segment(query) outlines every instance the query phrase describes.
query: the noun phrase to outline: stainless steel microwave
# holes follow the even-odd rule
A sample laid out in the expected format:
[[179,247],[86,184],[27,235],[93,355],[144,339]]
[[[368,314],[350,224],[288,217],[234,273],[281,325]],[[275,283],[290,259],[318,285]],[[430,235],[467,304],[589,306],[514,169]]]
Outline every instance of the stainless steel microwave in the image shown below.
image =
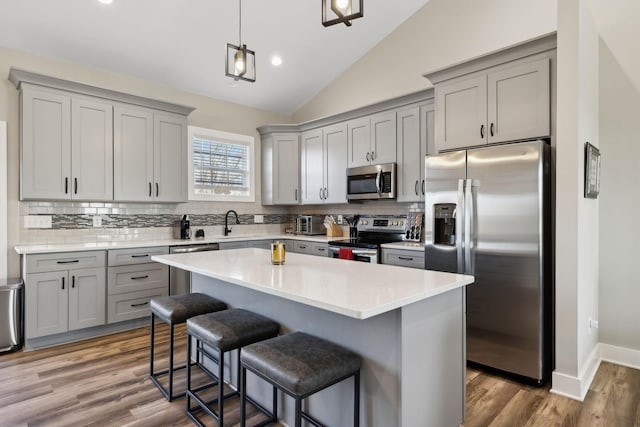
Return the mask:
[[347,201],[369,200],[394,199],[397,197],[396,190],[396,163],[387,163],[385,164],[372,165],[350,168],[347,169]]

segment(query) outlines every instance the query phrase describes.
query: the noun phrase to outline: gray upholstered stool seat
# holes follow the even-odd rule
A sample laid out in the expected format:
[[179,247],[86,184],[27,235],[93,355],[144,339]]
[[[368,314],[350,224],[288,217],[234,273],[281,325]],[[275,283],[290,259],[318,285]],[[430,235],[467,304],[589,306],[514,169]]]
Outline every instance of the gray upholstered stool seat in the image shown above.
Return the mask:
[[[221,301],[207,295],[199,293],[176,295],[153,298],[150,301],[151,314],[150,337],[150,378],[162,393],[167,400],[171,401],[176,398],[184,396],[184,392],[176,395],[173,394],[173,373],[178,370],[185,368],[189,360],[188,353],[185,360],[185,364],[177,367],[173,367],[174,351],[174,325],[186,322],[188,318],[203,314],[226,309],[226,304]],[[155,317],[169,324],[170,332],[169,364],[167,369],[156,372],[154,367],[155,355]],[[158,377],[168,374],[168,387],[166,388],[159,382]]]
[[[187,415],[198,425],[203,426],[202,422],[195,417],[195,413],[202,410],[218,421],[219,426],[223,426],[223,403],[225,398],[239,395],[238,391],[224,395],[224,353],[234,350],[238,350],[237,364],[238,374],[237,372],[238,385],[240,381],[240,359],[241,347],[277,336],[280,328],[279,324],[264,316],[239,308],[235,308],[227,310],[211,313],[193,317],[187,320],[187,337],[197,339],[204,346],[197,348],[197,352],[218,364],[218,373],[216,379],[210,371],[204,370],[217,381],[213,384],[218,384],[218,397],[212,401],[205,402],[198,394],[198,390],[191,389],[191,369],[187,365]],[[205,346],[211,347],[218,353],[216,357],[207,350]],[[215,413],[210,405],[218,402],[218,409]],[[191,398],[197,403],[197,407],[191,408]],[[188,351],[191,351],[191,339],[188,339]]]
[[[302,418],[316,425],[321,425],[318,421],[302,411],[302,399],[354,375],[354,425],[359,425],[359,373],[362,358],[353,352],[326,340],[301,332],[296,332],[281,336],[246,346],[241,356],[242,372],[242,382],[241,391],[245,393],[246,375],[246,368],[296,399],[296,426],[300,426]],[[241,425],[244,426],[244,394],[241,400]],[[277,419],[276,411],[277,405],[274,404],[273,422]]]

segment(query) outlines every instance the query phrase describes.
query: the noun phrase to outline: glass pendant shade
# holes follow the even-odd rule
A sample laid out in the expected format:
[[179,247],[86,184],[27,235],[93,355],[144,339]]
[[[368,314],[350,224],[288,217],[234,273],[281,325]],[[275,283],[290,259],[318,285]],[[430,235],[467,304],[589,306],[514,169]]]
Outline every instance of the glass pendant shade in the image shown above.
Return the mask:
[[256,78],[255,57],[255,52],[251,50],[247,49],[246,45],[238,46],[228,43],[227,42],[226,65],[226,75],[235,79],[236,80],[242,80],[251,82],[255,82]]
[[322,0],[322,23],[325,27],[337,24],[343,23],[348,26],[351,26],[351,20],[359,18],[363,16],[363,0]]

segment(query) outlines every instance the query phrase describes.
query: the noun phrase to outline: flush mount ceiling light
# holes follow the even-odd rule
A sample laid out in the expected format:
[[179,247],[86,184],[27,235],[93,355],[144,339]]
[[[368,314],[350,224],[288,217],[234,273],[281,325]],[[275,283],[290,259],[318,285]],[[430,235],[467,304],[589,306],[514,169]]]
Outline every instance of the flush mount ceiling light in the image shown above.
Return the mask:
[[255,82],[256,78],[255,59],[255,52],[248,49],[246,45],[242,44],[241,35],[242,28],[241,24],[242,20],[242,0],[239,0],[239,42],[237,46],[229,43],[227,43],[226,54],[226,76],[232,77],[235,80],[242,80],[251,82]]
[[112,3],[114,1],[112,0],[98,0],[100,3],[105,4],[107,5]]
[[325,27],[341,23],[343,23],[347,26],[351,26],[351,20],[359,18],[363,16],[363,0],[322,0],[322,23]]
[[281,65],[283,61],[282,62],[282,58],[278,55],[273,55],[271,59],[271,64],[276,67]]

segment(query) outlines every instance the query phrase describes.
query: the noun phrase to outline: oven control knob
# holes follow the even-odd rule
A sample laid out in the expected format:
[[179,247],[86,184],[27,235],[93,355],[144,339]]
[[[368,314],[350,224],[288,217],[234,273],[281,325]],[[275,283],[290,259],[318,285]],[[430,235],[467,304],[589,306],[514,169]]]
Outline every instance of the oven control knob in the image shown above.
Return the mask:
[[399,226],[403,226],[404,224],[404,222],[403,221],[399,221],[398,224]]
[[410,232],[408,229],[406,232],[406,238],[409,239],[410,237]]

